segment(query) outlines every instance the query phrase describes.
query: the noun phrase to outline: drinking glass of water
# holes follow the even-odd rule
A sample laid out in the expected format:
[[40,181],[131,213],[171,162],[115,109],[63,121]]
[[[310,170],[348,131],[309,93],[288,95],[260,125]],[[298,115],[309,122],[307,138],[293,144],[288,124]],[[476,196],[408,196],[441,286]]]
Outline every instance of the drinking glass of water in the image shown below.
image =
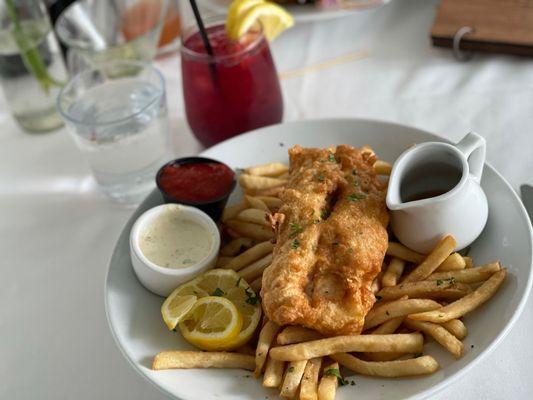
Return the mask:
[[146,63],[138,61],[113,61],[85,71],[74,77],[61,91],[58,98],[58,109],[78,146],[87,159],[97,181],[103,192],[116,201],[124,203],[138,203],[154,186],[154,178],[158,169],[169,157],[169,130],[164,79],[158,70]]

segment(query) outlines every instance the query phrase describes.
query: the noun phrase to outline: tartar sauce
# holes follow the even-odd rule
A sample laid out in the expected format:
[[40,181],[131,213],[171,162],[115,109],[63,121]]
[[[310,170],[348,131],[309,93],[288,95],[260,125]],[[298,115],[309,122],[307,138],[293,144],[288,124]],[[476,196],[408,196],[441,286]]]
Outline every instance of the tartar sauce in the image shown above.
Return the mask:
[[213,245],[213,240],[212,233],[200,223],[182,214],[179,209],[169,209],[159,215],[147,225],[140,237],[139,242],[140,249],[145,256],[152,262],[158,266],[177,269],[191,266],[201,261],[208,256]]

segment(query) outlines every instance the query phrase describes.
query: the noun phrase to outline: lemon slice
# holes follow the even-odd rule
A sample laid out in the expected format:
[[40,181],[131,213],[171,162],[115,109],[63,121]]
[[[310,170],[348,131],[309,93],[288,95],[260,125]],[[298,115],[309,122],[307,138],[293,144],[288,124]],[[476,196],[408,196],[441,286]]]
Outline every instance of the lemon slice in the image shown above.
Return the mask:
[[226,32],[230,35],[237,20],[249,9],[253,6],[260,3],[264,3],[264,0],[235,0],[231,2],[228,10],[228,14],[226,20]]
[[232,302],[238,309],[243,319],[243,324],[240,333],[230,342],[225,346],[227,351],[240,347],[250,340],[260,321],[261,315],[261,305],[256,294],[244,279],[240,278],[238,274],[234,271],[229,269],[213,269],[178,287],[169,297],[176,297],[195,296],[200,299],[204,297],[214,295],[226,298]]
[[228,345],[235,339],[240,332],[243,324],[243,319],[237,307],[229,300],[223,297],[215,296],[208,296],[200,299],[195,302],[193,306],[179,324],[179,328],[184,338],[190,343],[204,350],[209,350],[213,351],[226,350]]
[[237,40],[243,36],[260,20],[263,28],[263,33],[268,40],[272,41],[281,33],[294,25],[294,21],[291,15],[281,7],[276,4],[269,2],[262,2],[252,6],[237,16],[236,20],[231,22],[233,25],[229,33],[230,39]]
[[193,295],[180,295],[174,291],[164,302],[161,308],[161,311],[163,319],[169,330],[173,330],[176,326],[191,309],[197,300],[197,296]]

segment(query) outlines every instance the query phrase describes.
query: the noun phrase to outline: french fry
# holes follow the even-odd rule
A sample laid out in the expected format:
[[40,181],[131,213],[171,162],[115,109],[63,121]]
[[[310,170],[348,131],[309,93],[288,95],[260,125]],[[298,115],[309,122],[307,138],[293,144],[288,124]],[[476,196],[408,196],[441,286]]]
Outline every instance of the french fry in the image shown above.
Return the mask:
[[464,353],[464,344],[446,329],[440,325],[434,323],[423,321],[418,321],[406,318],[404,322],[404,325],[411,329],[420,331],[430,336],[434,339],[453,355],[456,358],[460,358]]
[[381,271],[376,278],[373,281],[371,285],[371,290],[373,294],[377,294],[380,289],[380,281],[381,275],[380,277]]
[[283,179],[278,179],[278,178],[258,176],[254,175],[242,174],[239,178],[239,182],[242,188],[248,190],[252,190],[269,189],[277,187],[284,185],[287,181]]
[[271,240],[274,236],[271,228],[263,225],[259,225],[251,223],[239,221],[234,219],[225,221],[225,223],[229,228],[238,233],[242,236],[262,241]]
[[272,388],[280,386],[283,380],[283,376],[285,367],[285,362],[277,360],[271,359],[273,358],[268,357],[266,363],[265,370],[263,378],[263,384],[262,382],[263,387],[270,387]]
[[264,241],[252,247],[241,254],[233,258],[229,263],[223,267],[227,269],[232,269],[238,271],[242,269],[246,266],[269,254],[271,254],[274,246],[270,241]]
[[402,281],[405,283],[423,280],[429,276],[453,251],[457,245],[455,240],[452,236],[448,235],[439,241],[439,242],[431,252],[420,265],[419,265]]
[[322,358],[313,358],[307,362],[301,382],[299,400],[317,400],[318,396],[318,381],[320,369],[321,368]]
[[[399,328],[403,321],[405,317],[396,317],[384,323],[376,328],[371,334],[391,334],[395,332]],[[366,358],[371,361],[388,361],[396,359],[403,355],[405,353],[397,352],[375,352],[373,353],[365,353]]]
[[[490,278],[475,290],[464,297],[437,310],[418,313],[408,316],[412,319],[438,323],[442,323],[461,317],[477,308],[491,298],[496,293],[506,277],[506,269],[502,269],[493,274]],[[471,271],[469,269],[464,271]]]
[[460,340],[464,339],[467,335],[467,328],[466,326],[461,320],[457,319],[453,319],[441,324],[443,327]]
[[224,222],[235,217],[237,214],[246,208],[246,205],[242,202],[238,203],[226,206],[223,212],[221,217],[221,221]]
[[257,197],[256,197],[245,195],[245,199],[247,204],[251,207],[257,209],[263,210],[267,212],[269,212],[270,211],[268,207],[262,200]]
[[270,227],[270,223],[266,220],[267,211],[253,208],[249,208],[242,211],[237,215],[236,219],[242,221]]
[[399,243],[393,242],[389,242],[386,254],[412,263],[418,264],[424,261],[426,255],[423,255],[414,251]]
[[280,327],[272,321],[267,321],[261,330],[259,336],[258,343],[256,348],[255,365],[254,375],[257,379],[261,375],[270,347]]
[[288,179],[290,175],[288,171],[278,176],[277,177],[277,178],[282,179]]
[[224,230],[225,232],[230,238],[235,239],[242,238],[243,236],[239,233],[235,231],[230,228],[226,227],[224,227]]
[[255,366],[255,360],[254,356],[244,354],[225,352],[180,351],[163,351],[155,356],[152,365],[152,370],[175,369],[210,368],[241,369],[254,370]]
[[260,291],[262,286],[262,276],[260,276],[254,280],[249,284],[253,291],[257,294],[259,294]]
[[288,172],[289,169],[287,165],[279,162],[272,162],[266,164],[250,167],[244,170],[245,173],[251,175],[263,176],[272,177],[276,177],[285,173]]
[[381,160],[376,160],[373,166],[374,172],[378,175],[385,175],[387,176],[391,174],[392,169],[392,165],[389,163],[385,161]]
[[284,185],[280,186],[274,187],[271,188],[259,189],[246,189],[245,194],[248,195],[256,197],[267,196],[271,196],[275,197],[279,196],[279,195],[283,189],[284,191]]
[[272,253],[270,253],[239,271],[239,275],[247,282],[251,282],[257,278],[262,276],[263,271],[271,264],[272,260]]
[[230,242],[221,248],[220,255],[228,257],[233,257],[246,250],[256,244],[254,240],[249,238],[240,237],[240,238],[235,239]]
[[438,362],[432,357],[428,355],[406,360],[400,360],[381,362],[364,361],[346,353],[333,354],[331,357],[346,368],[358,374],[372,376],[392,378],[430,374],[436,371],[439,367]]
[[[330,374],[324,375],[321,378],[317,389],[318,395],[318,400],[335,400],[336,390],[338,386],[338,377],[331,373]],[[332,362],[324,367],[324,371],[339,371],[339,364],[336,362]]]
[[373,335],[361,335],[339,336],[295,344],[275,347],[270,350],[270,357],[283,361],[299,361],[328,355],[341,352],[381,352],[385,351],[396,352],[421,352],[423,344],[423,338],[421,334],[413,333],[409,334]]
[[465,269],[466,265],[464,258],[458,253],[452,253],[437,267],[436,271],[439,272],[452,271]]
[[365,319],[364,330],[369,329],[379,325],[393,318],[404,316],[415,313],[422,312],[418,310],[430,311],[441,308],[441,305],[435,301],[428,299],[406,299],[402,300],[397,300],[379,306],[369,312]]
[[471,292],[472,290],[469,285],[462,283],[458,283],[451,279],[447,280],[435,280],[419,281],[407,283],[402,283],[398,285],[394,286],[385,287],[376,294],[384,300],[394,300],[406,295],[410,298],[428,298],[432,299],[437,298],[454,299],[458,299]]
[[287,326],[278,334],[277,339],[277,343],[280,345],[285,345],[303,342],[309,341],[316,340],[323,338],[321,334],[316,331],[304,327],[298,326]]
[[465,268],[472,268],[473,266],[473,259],[470,257],[466,256],[463,258],[465,262]]
[[235,352],[243,354],[251,355],[255,357],[255,348],[253,348],[248,344],[246,344],[236,349]]
[[391,286],[395,286],[398,282],[403,272],[405,265],[405,261],[396,257],[392,257],[388,266],[385,272],[382,277],[382,286],[386,287]]
[[260,200],[271,210],[278,210],[282,203],[281,199],[277,198],[278,197],[264,196],[257,196],[256,198]]
[[219,268],[229,263],[233,258],[234,257],[231,257],[219,256],[215,264],[215,267]]
[[294,361],[289,363],[286,369],[280,392],[280,397],[288,399],[292,399],[295,397],[307,364],[307,360],[303,360],[301,361]]
[[501,266],[499,262],[494,262],[496,263],[492,263],[480,266],[457,271],[439,272],[434,273],[427,278],[429,280],[452,281],[454,282],[467,283],[475,283],[484,281],[491,277],[493,274],[501,269]]

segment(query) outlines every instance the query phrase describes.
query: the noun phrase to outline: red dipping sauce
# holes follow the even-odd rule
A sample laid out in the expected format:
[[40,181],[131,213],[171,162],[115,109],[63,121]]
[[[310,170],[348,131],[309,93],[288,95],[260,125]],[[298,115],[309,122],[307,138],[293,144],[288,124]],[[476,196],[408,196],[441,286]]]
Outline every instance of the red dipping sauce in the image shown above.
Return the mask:
[[181,163],[168,164],[161,169],[158,175],[158,184],[161,189],[176,200],[182,200],[187,202],[200,203],[208,202],[216,200],[228,195],[231,191],[235,183],[235,174],[226,164],[214,162],[201,162]]

